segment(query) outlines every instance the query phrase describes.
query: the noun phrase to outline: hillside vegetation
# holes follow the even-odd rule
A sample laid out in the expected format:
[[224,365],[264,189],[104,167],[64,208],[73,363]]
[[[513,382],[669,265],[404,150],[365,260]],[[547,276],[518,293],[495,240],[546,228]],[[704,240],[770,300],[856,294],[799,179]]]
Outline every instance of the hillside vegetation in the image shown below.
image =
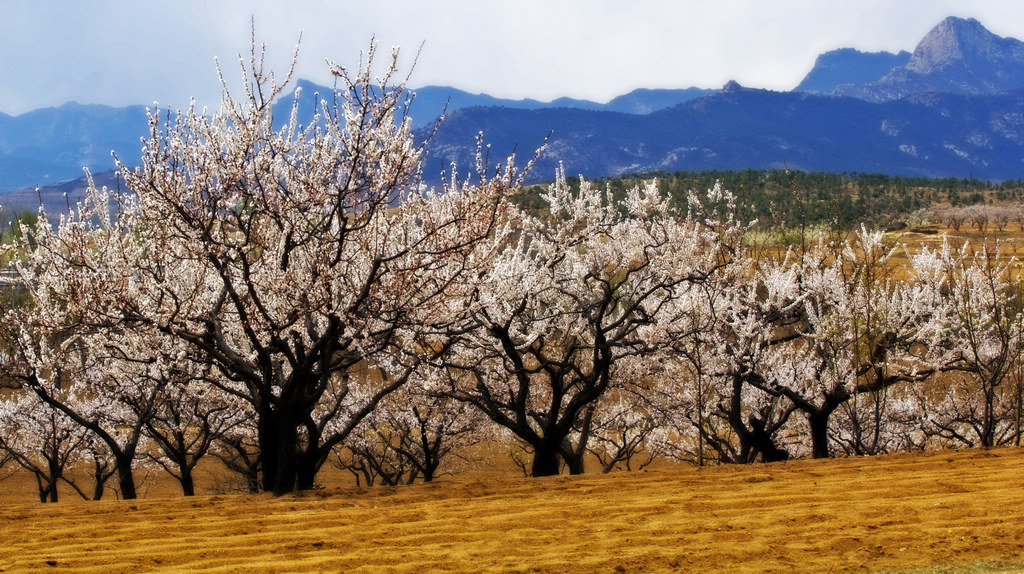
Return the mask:
[[[758,220],[761,229],[773,229],[828,225],[847,230],[862,224],[882,228],[895,222],[920,223],[933,219],[933,211],[948,207],[1018,204],[1024,199],[1024,181],[1008,180],[998,183],[975,179],[913,177],[866,173],[835,173],[780,169],[768,170],[749,169],[666,172],[649,172],[595,180],[597,186],[606,186],[619,198],[629,189],[652,179],[658,180],[658,189],[685,210],[689,192],[710,189],[717,183],[735,195],[739,218],[746,221]],[[545,185],[534,185],[523,190],[516,201],[528,210],[541,210],[545,205],[540,195],[546,191]],[[569,178],[578,187],[579,178]]]

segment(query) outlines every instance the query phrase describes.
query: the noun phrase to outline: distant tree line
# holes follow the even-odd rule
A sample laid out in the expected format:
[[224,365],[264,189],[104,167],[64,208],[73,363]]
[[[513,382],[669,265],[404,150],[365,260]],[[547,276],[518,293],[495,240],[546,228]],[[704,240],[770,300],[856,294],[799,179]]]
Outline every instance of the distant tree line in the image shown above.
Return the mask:
[[[997,183],[970,178],[934,178],[849,172],[843,173],[811,172],[783,169],[764,170],[749,169],[745,170],[715,170],[696,172],[648,172],[595,180],[598,186],[607,186],[619,198],[628,189],[650,179],[656,179],[661,192],[672,199],[677,206],[685,206],[689,191],[709,189],[718,183],[735,194],[742,218],[758,221],[763,227],[773,229],[828,225],[850,230],[862,224],[883,227],[935,206],[960,207],[989,203],[1019,202],[1024,200],[1024,181],[1017,179]],[[515,201],[525,209],[538,209],[544,207],[540,196],[546,186],[533,186],[523,189]],[[570,185],[578,186],[579,178],[568,177]]]

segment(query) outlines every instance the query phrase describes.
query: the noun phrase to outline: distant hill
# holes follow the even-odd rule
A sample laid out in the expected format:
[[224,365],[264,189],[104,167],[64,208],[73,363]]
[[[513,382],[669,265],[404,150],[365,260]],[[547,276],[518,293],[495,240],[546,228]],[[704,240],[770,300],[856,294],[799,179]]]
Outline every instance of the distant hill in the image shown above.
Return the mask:
[[69,103],[55,108],[40,109],[17,116],[0,115],[0,192],[51,184],[81,176],[85,167],[97,172],[109,170],[115,166],[111,151],[129,162],[141,156],[141,137],[147,134],[147,119],[145,106],[115,107]]
[[[507,99],[494,97],[486,94],[475,94],[451,87],[428,86],[411,90],[415,96],[412,111],[414,128],[421,128],[431,125],[443,111],[453,112],[462,109],[476,107],[487,107],[528,110],[549,109],[574,109],[608,111],[635,114],[645,114],[676,105],[713,93],[718,90],[691,87],[686,89],[638,89],[617,97],[606,103],[566,98],[561,98],[548,102],[531,99]],[[331,88],[300,79],[295,87],[300,88],[300,97],[303,101],[300,106],[300,122],[308,123],[313,115],[315,94],[325,95],[331,92]],[[293,96],[280,99],[274,111],[283,118],[294,102]]]
[[[41,204],[51,217],[57,217],[61,214],[68,213],[69,209],[73,210],[77,204],[85,198],[87,190],[87,179],[84,176],[54,184],[19,190],[0,194],[0,205],[7,212],[37,211]],[[118,172],[111,170],[92,174],[95,185],[101,188],[105,186],[113,190],[120,190]]]
[[793,91],[824,94],[829,94],[835,91],[839,86],[847,84],[862,85],[878,81],[895,68],[906,65],[912,56],[908,51],[902,51],[897,54],[886,52],[862,52],[853,48],[842,48],[819,55],[813,68]]
[[473,134],[483,130],[493,164],[516,150],[522,165],[550,130],[553,135],[534,171],[536,178],[551,179],[559,162],[572,174],[599,176],[634,172],[714,169],[766,169],[787,167],[809,171],[852,171],[935,177],[973,177],[996,180],[1021,177],[1024,172],[1024,91],[986,96],[927,94],[880,103],[850,98],[750,89],[732,83],[719,93],[644,116],[580,110],[521,110],[474,108],[453,112],[430,143],[427,174],[439,173],[450,165],[473,166]]

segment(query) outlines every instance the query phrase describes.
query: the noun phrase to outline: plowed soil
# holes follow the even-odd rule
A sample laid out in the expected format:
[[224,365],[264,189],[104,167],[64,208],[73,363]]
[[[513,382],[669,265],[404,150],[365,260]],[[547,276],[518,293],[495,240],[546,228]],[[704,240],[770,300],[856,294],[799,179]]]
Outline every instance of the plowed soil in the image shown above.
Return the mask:
[[5,572],[375,572],[484,571],[507,572],[836,572],[840,571],[981,572],[1024,571],[1024,449],[992,449],[696,469],[679,465],[640,472],[537,479],[502,477],[477,480],[451,478],[423,486],[328,489],[277,498],[266,495],[153,496],[133,501],[66,502],[45,505],[8,494],[0,496],[0,569]]

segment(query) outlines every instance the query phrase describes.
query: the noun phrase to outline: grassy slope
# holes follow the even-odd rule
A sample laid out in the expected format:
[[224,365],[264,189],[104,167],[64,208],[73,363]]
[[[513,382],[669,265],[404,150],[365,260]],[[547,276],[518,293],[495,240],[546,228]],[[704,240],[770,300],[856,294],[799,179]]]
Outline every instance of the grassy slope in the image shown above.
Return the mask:
[[79,572],[192,571],[230,572],[239,570],[283,572],[394,571],[650,572],[675,570],[736,572],[871,571],[945,566],[940,571],[976,571],[979,561],[1000,571],[1024,570],[1024,448],[956,451],[698,469],[674,465],[644,472],[541,479],[458,479],[400,488],[343,488],[275,499],[269,496],[152,497],[136,501],[67,502],[53,505],[8,500],[0,508],[0,569],[6,572],[65,571]]

